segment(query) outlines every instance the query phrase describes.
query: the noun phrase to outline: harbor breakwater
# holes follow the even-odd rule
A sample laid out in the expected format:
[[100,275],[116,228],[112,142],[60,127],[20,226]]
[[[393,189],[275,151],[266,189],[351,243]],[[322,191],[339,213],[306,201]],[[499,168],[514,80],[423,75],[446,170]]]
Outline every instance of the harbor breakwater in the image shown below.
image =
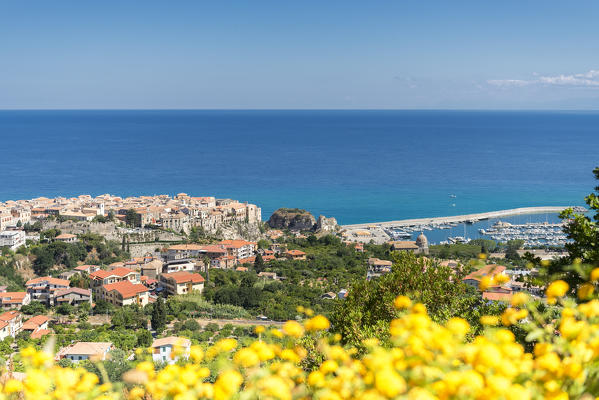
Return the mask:
[[572,208],[579,212],[586,212],[585,208],[577,206],[543,206],[539,207],[526,207],[480,213],[453,216],[413,219],[379,222],[346,225],[342,225],[342,228],[349,229],[356,229],[372,227],[373,226],[385,228],[433,224],[460,223],[471,222],[475,222],[492,218],[500,218],[518,215],[558,213],[568,208]]

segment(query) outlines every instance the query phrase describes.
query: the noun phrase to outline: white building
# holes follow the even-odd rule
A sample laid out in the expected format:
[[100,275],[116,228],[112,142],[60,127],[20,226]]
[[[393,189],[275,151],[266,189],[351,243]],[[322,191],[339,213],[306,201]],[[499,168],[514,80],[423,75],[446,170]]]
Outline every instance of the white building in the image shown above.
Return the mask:
[[16,230],[12,231],[4,231],[0,232],[0,247],[8,246],[11,250],[15,250],[20,247],[25,245],[26,236],[24,231],[20,230]]
[[92,358],[101,360],[105,360],[109,351],[113,349],[113,344],[110,342],[77,342],[66,347],[60,349],[56,355],[57,359],[66,358],[74,362],[78,362],[84,360]]
[[[180,357],[187,358],[189,357],[191,343],[189,339],[171,336],[163,338],[157,339],[152,343],[153,359],[155,362],[159,362],[172,364],[176,362]],[[181,349],[179,355],[175,356],[173,350],[178,347]]]

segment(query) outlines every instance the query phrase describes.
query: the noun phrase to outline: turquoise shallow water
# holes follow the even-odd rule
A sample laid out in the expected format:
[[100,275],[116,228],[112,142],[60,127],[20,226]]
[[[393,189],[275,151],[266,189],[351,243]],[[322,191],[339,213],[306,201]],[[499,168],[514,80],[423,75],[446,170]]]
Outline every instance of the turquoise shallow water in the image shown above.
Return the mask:
[[583,204],[583,198],[595,185],[591,171],[599,162],[599,113],[583,112],[357,111],[0,111],[0,200],[48,196],[107,193],[129,195],[187,192],[196,195],[212,195],[250,201],[262,206],[265,220],[275,208],[284,206],[305,208],[316,214],[335,216],[341,224],[461,214],[527,206]]

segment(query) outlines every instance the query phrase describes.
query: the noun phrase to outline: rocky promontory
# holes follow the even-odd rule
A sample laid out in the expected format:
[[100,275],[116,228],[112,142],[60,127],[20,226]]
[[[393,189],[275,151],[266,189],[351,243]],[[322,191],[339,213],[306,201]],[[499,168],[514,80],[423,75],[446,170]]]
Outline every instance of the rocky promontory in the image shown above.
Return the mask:
[[313,230],[316,223],[315,217],[309,212],[302,209],[292,208],[278,208],[271,216],[267,222],[270,227],[276,229],[287,229],[295,231],[302,231]]

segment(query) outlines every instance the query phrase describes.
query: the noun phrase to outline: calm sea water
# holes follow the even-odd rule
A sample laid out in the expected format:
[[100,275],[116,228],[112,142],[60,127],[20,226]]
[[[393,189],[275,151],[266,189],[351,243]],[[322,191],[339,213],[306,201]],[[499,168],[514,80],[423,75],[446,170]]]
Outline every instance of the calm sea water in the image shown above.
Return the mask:
[[584,204],[583,198],[595,184],[591,171],[599,162],[599,113],[551,112],[382,111],[0,111],[0,200],[107,193],[125,196],[184,192],[195,195],[211,195],[250,201],[262,206],[265,220],[275,208],[286,206],[305,208],[317,215],[335,216],[341,224],[480,212],[524,206]]

